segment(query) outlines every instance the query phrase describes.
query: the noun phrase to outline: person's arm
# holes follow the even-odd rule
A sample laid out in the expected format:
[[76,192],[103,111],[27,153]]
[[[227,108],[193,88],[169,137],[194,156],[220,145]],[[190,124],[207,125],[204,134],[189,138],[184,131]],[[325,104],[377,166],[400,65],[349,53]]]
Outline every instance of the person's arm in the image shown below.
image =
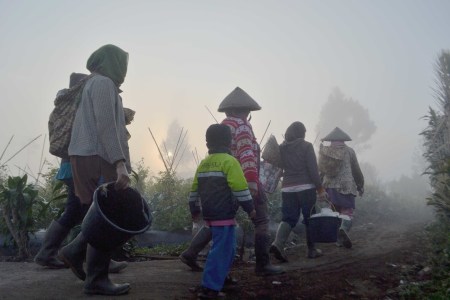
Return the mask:
[[115,186],[116,189],[121,190],[127,188],[130,182],[129,174],[127,170],[126,165],[124,160],[122,160],[115,163],[117,177],[116,181]]
[[[117,118],[118,114],[118,108],[122,105],[118,103],[119,99],[118,90],[111,79],[104,77],[100,79],[97,79],[91,88],[91,94],[94,113],[96,120],[96,127],[99,140],[106,152],[111,164],[121,161],[126,161],[126,157],[121,145],[121,139],[127,138],[124,136],[125,130],[124,118]],[[123,110],[119,112],[123,115]]]
[[327,199],[327,194],[325,190],[322,185],[322,182],[320,177],[318,168],[317,159],[312,144],[308,143],[306,149],[306,164],[309,175],[315,186],[317,191],[318,199],[319,201],[323,201]]
[[240,164],[249,188],[253,196],[257,198],[258,192],[258,184],[259,180],[258,175],[258,167],[257,163],[259,159],[256,154],[253,148],[254,137],[252,129],[247,125],[243,124],[237,128],[235,133],[234,138],[236,142],[236,158]]
[[357,159],[356,154],[353,149],[351,149],[350,158],[352,174],[353,177],[357,186],[357,189],[359,193],[359,196],[362,196],[364,192],[364,177],[361,170]]
[[193,222],[198,222],[200,218],[201,211],[201,207],[200,198],[198,192],[198,170],[197,170],[194,176],[194,177],[189,196],[189,206]]
[[307,144],[305,153],[306,165],[308,173],[310,177],[310,178],[318,190],[322,187],[322,184],[319,173],[318,168],[316,156],[312,144]]
[[125,127],[125,124],[121,124],[122,119],[117,119],[117,110],[119,106],[119,97],[116,86],[114,84],[109,78],[103,78],[96,81],[92,87],[91,96],[93,100],[93,107],[96,123],[99,142],[103,145],[111,164],[115,165],[117,176],[115,188],[120,189],[124,189],[129,186],[130,180],[126,165],[126,157],[122,148],[121,139],[124,139],[120,126],[123,125],[122,132]]
[[254,205],[252,196],[248,188],[247,182],[240,165],[238,161],[233,158],[230,162],[224,165],[225,170],[224,170],[227,177],[227,182],[233,194],[237,199],[239,204],[243,209],[251,218],[254,217]]

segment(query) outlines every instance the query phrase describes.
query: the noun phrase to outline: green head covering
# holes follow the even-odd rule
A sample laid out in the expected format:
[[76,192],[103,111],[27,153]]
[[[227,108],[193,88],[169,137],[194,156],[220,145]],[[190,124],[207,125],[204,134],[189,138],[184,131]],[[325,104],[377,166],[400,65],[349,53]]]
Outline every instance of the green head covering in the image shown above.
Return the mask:
[[98,73],[104,76],[109,77],[119,87],[124,81],[127,72],[128,58],[128,53],[118,47],[114,45],[109,44],[101,47],[93,53],[92,53],[87,62],[86,66],[89,71]]

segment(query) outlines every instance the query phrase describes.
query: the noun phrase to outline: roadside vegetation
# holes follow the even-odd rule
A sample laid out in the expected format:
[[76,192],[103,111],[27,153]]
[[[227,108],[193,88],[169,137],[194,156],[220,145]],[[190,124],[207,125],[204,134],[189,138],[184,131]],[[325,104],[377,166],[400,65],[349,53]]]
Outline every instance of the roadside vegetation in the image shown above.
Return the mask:
[[[401,217],[408,219],[434,220],[427,228],[429,244],[432,250],[427,265],[432,270],[429,280],[403,285],[401,296],[407,299],[446,299],[450,298],[450,117],[450,51],[443,51],[438,57],[436,65],[436,83],[435,92],[437,108],[430,108],[424,119],[428,122],[422,133],[424,150],[423,155],[427,164],[426,172],[403,177],[393,182],[382,183],[376,175],[375,167],[367,163],[361,165],[367,180],[364,197],[358,199],[355,221],[375,222],[390,218]],[[0,158],[0,234],[5,237],[4,243],[15,246],[18,258],[25,259],[32,257],[28,244],[30,236],[40,229],[47,227],[53,219],[58,218],[64,210],[64,204],[67,195],[63,183],[53,179],[58,168],[44,162],[48,169],[44,172],[40,172],[40,178],[31,178],[26,174],[19,176],[11,176],[1,161],[6,148]],[[177,175],[176,168],[168,168],[163,172],[152,174],[141,159],[134,167],[132,184],[148,202],[152,210],[153,218],[152,229],[164,231],[190,231],[192,226],[187,199],[193,178],[182,178]],[[132,256],[177,256],[186,248],[188,244],[170,245],[158,245],[152,248],[138,248],[132,240],[123,247]],[[238,242],[238,254],[242,257],[247,242],[246,237],[251,236],[253,226],[244,213],[238,213],[238,221],[244,233],[243,240]],[[270,216],[274,222],[280,221],[281,194],[279,188],[272,194],[268,195]],[[343,95],[335,91],[332,98],[332,103],[338,101]],[[370,127],[366,134],[369,138],[376,126],[369,120]],[[347,102],[354,106],[359,104],[353,100]],[[364,139],[362,145],[366,145],[367,139]]]

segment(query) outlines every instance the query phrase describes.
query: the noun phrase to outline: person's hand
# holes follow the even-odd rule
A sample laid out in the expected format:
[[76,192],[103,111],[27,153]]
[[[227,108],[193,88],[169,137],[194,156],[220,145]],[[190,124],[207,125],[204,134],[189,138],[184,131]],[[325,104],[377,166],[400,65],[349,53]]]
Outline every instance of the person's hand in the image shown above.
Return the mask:
[[358,194],[361,198],[363,196],[364,192],[364,188],[360,188],[359,190],[358,188]]
[[124,161],[121,161],[116,164],[116,169],[117,179],[115,185],[116,190],[122,190],[126,189],[129,185],[130,181],[129,175]]
[[249,214],[248,213],[249,218],[253,220],[256,216],[256,210],[253,209]]
[[322,189],[318,191],[317,198],[319,202],[327,201],[328,200],[328,196],[327,192],[323,189]]
[[201,220],[200,213],[196,214],[192,214],[191,216],[192,218],[192,222],[195,223],[199,223]]
[[258,186],[256,182],[248,182],[248,186],[251,194],[254,199],[258,196]]

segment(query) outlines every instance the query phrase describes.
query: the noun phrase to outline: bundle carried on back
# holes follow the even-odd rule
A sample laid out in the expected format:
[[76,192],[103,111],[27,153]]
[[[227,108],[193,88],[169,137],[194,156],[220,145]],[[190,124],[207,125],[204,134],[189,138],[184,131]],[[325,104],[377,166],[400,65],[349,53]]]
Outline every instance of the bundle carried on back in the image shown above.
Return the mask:
[[268,140],[263,149],[261,157],[267,162],[271,163],[273,165],[278,167],[281,163],[281,159],[280,154],[279,145],[275,137],[276,136],[270,135],[269,139]]
[[345,150],[341,147],[338,148],[329,146],[325,146],[321,143],[319,153],[319,158],[318,165],[320,173],[332,177],[337,176],[341,168],[344,158],[345,154]]
[[78,107],[81,100],[82,92],[85,84],[92,76],[90,74],[68,89],[65,89],[59,92],[54,102],[55,106],[49,117],[48,125],[49,133],[50,153],[61,158],[68,158],[68,149],[70,142],[73,124]]

